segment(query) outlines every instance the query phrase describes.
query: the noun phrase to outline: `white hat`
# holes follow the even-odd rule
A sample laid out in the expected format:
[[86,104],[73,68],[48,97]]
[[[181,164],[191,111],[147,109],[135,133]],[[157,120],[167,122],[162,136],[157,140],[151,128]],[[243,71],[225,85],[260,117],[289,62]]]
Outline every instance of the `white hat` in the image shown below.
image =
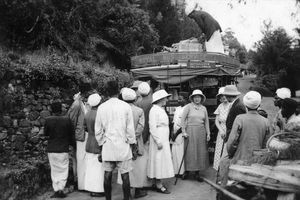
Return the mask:
[[203,94],[201,90],[197,89],[195,90],[194,90],[192,94],[191,94],[189,98],[192,99],[193,96],[199,95],[203,98],[201,100],[202,104],[206,99],[206,96]]
[[141,83],[140,83],[138,87],[138,91],[141,95],[145,96],[149,94],[150,90],[150,87],[148,83],[147,82],[143,82]]
[[132,86],[130,87],[133,89],[137,89],[140,83],[141,85],[142,81],[137,80],[135,81],[134,81]]
[[226,87],[220,87],[218,91],[218,94],[216,95],[218,98],[219,95],[223,95],[225,88]]
[[95,94],[91,94],[88,98],[88,104],[92,107],[96,106],[100,103],[101,99],[101,96],[97,93],[93,93]]
[[159,90],[155,92],[154,92],[152,97],[153,97],[152,103],[153,103],[164,98],[171,96],[171,94],[168,94],[165,90],[161,89],[163,90]]
[[125,101],[132,101],[136,99],[136,93],[133,89],[127,88],[123,88],[121,95],[122,93],[122,99]]
[[185,14],[188,15],[194,10],[195,10],[198,4],[194,1],[188,0],[190,1],[186,1],[185,8]]
[[258,108],[261,102],[262,98],[260,94],[261,93],[259,93],[255,91],[249,91],[248,94],[247,92],[243,98],[243,102],[245,106],[251,109],[255,109]]
[[287,98],[291,98],[291,92],[289,88],[279,88],[278,90],[277,88],[276,94],[279,98],[283,99]]
[[236,86],[234,85],[226,85],[223,92],[223,95],[233,96],[237,96],[241,94],[238,90]]

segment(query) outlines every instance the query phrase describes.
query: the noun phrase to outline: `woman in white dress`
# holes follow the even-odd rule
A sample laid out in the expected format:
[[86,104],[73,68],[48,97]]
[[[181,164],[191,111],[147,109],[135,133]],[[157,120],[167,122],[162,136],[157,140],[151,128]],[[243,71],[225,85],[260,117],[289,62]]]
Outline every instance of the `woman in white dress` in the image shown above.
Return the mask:
[[218,133],[216,142],[213,167],[216,170],[218,170],[220,159],[222,156],[223,155],[227,155],[227,153],[224,142],[224,139],[226,135],[226,121],[228,113],[230,108],[230,104],[227,100],[225,96],[222,95],[223,92],[225,87],[221,87],[217,95],[217,98],[219,98],[221,103],[215,111],[214,114],[216,115],[215,122],[216,125],[218,129]]
[[168,116],[163,107],[165,106],[167,101],[167,97],[172,96],[164,90],[157,90],[153,95],[153,101],[152,99],[153,106],[150,111],[149,114],[150,141],[149,150],[148,177],[155,181],[155,187],[156,191],[166,194],[170,193],[166,187],[162,184],[161,179],[169,178],[174,176],[174,170],[171,155],[170,145],[169,138],[169,121]]

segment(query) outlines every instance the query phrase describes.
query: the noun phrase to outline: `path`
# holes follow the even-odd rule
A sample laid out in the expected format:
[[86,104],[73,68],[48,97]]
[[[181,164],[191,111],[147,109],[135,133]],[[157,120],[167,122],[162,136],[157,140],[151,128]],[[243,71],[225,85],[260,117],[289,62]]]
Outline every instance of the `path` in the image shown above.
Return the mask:
[[[163,194],[148,190],[148,196],[138,199],[143,200],[214,200],[216,197],[216,190],[204,182],[200,183],[194,180],[183,180],[179,179],[176,186],[174,184],[175,178],[165,180],[165,184],[171,192],[171,194]],[[89,193],[85,192],[80,192],[76,191],[76,192],[69,193],[65,200],[95,200],[99,199],[104,200],[104,197],[98,198],[100,197],[90,197]],[[113,188],[113,192],[112,190],[113,195],[112,200],[123,200],[123,195],[121,185],[114,183]],[[210,167],[204,175],[207,179],[214,180],[215,174],[215,170]],[[53,193],[49,191],[43,195],[35,199],[38,200],[50,200],[50,197]],[[115,182],[116,177],[114,177],[114,182]]]

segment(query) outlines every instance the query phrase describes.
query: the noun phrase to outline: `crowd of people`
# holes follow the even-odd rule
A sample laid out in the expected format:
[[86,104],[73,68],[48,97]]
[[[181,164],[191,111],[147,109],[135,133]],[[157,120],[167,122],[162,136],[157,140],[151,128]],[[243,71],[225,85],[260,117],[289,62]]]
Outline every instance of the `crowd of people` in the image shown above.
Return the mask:
[[[51,105],[53,115],[46,119],[44,130],[48,140],[48,156],[51,169],[51,176],[54,193],[51,197],[62,198],[66,196],[63,191],[67,181],[69,169],[69,146],[72,146],[71,154],[73,166],[74,181],[79,190],[89,191],[92,197],[104,197],[110,200],[112,191],[112,177],[114,169],[118,169],[118,183],[122,184],[124,199],[127,200],[131,198],[131,188],[135,188],[134,197],[137,198],[146,196],[148,188],[164,194],[171,193],[163,182],[163,179],[179,176],[183,179],[194,177],[197,181],[202,182],[205,171],[209,166],[207,144],[211,136],[208,113],[204,104],[206,97],[198,88],[189,96],[190,104],[186,95],[179,95],[178,101],[180,106],[176,108],[172,122],[170,122],[165,107],[168,99],[171,95],[162,89],[154,91],[147,82],[135,81],[131,88],[123,88],[119,91],[118,81],[110,81],[105,85],[108,99],[103,102],[102,97],[96,92],[88,96],[86,105],[79,93],[74,96],[74,101],[66,116],[61,115],[62,107],[61,103],[56,102]],[[300,117],[297,112],[297,102],[292,99],[289,88],[281,88],[277,90],[274,102],[280,109],[272,123],[267,119],[267,113],[260,108],[262,97],[258,92],[250,91],[241,98],[241,94],[235,85],[228,85],[220,88],[216,97],[220,103],[214,113],[216,115],[215,122],[218,131],[216,143],[213,167],[217,172],[217,182],[224,186],[228,181],[228,173],[229,165],[239,162],[245,162],[251,157],[254,150],[264,148],[266,142],[270,135],[280,131],[287,130],[291,131],[296,126],[300,126]],[[170,123],[173,123],[172,131],[170,136]]]

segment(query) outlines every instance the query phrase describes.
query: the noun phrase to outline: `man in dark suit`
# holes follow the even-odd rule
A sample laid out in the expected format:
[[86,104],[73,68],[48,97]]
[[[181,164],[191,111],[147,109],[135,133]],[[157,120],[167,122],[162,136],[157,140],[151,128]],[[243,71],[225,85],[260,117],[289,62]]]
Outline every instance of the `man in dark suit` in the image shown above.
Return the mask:
[[226,122],[226,136],[224,140],[224,142],[228,142],[227,141],[233,125],[233,123],[235,119],[239,114],[243,114],[246,113],[246,109],[242,101],[239,97],[240,93],[235,85],[227,85],[225,87],[223,95],[225,96],[230,103],[232,103],[231,107],[228,114]]

